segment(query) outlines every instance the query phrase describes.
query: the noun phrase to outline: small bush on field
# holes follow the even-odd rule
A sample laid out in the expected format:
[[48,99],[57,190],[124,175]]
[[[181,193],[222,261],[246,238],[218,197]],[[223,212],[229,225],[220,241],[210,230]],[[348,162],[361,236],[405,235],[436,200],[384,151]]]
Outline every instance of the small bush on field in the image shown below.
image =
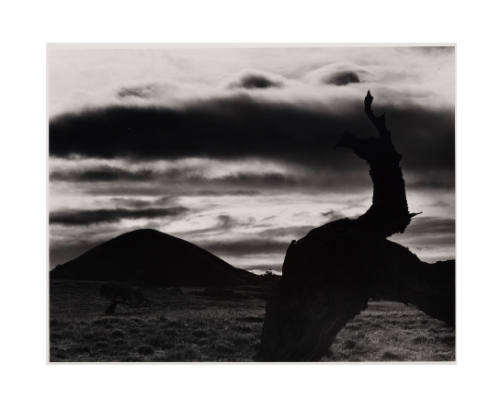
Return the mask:
[[108,344],[106,342],[102,341],[98,341],[95,345],[96,348],[99,349],[104,349],[108,347]]
[[74,334],[74,332],[68,329],[64,330],[59,333],[61,337],[65,339],[72,338],[72,337]]
[[51,359],[56,359],[63,360],[67,358],[68,357],[67,353],[63,350],[58,348],[55,348],[51,350]]
[[248,345],[252,345],[254,342],[254,338],[251,336],[244,335],[240,334],[239,336],[238,334],[232,337],[232,339],[234,345],[239,346]]
[[216,344],[215,348],[218,353],[226,354],[227,353],[234,353],[235,351],[234,346],[225,341],[221,341]]
[[54,329],[60,328],[65,326],[65,323],[59,320],[55,319],[51,319],[50,322],[50,326],[53,330]]
[[382,354],[381,359],[385,361],[401,361],[401,357],[397,354],[393,352],[389,351],[387,351]]
[[50,337],[52,341],[59,340],[64,338],[60,333],[54,332],[50,334]]
[[83,354],[90,353],[90,347],[88,346],[76,346],[71,348],[71,352],[79,354]]
[[352,349],[356,346],[356,342],[352,340],[347,340],[343,343],[343,347],[347,349]]
[[137,348],[137,352],[143,355],[152,355],[154,352],[154,350],[152,346],[148,345],[142,345]]
[[168,323],[168,327],[175,328],[183,328],[187,325],[186,324],[180,321],[169,321]]
[[252,327],[239,325],[235,327],[234,328],[235,332],[240,333],[246,333],[246,334],[255,332],[255,331]]
[[112,336],[110,337],[116,339],[119,338],[123,338],[125,337],[125,333],[121,330],[120,329],[116,329],[112,331],[110,335]]
[[127,343],[124,339],[118,338],[120,339],[115,339],[113,343],[113,345],[118,346],[123,346],[127,345]]
[[178,348],[168,352],[166,359],[168,361],[175,362],[179,362],[194,361],[199,360],[199,358],[195,351],[188,349],[184,349]]
[[86,340],[93,340],[93,339],[97,338],[97,334],[93,332],[86,332],[81,336]]
[[438,337],[438,339],[441,343],[442,342],[448,346],[454,346],[455,344],[455,337],[456,336],[447,334],[448,335],[442,335]]
[[167,328],[163,330],[163,335],[167,337],[169,337],[177,335],[177,330],[174,328]]
[[164,341],[163,337],[162,337],[158,335],[153,335],[155,336],[148,337],[147,340],[149,344],[157,348],[162,346]]
[[204,338],[208,336],[209,334],[204,330],[199,329],[194,331],[193,331],[192,335],[199,338]]

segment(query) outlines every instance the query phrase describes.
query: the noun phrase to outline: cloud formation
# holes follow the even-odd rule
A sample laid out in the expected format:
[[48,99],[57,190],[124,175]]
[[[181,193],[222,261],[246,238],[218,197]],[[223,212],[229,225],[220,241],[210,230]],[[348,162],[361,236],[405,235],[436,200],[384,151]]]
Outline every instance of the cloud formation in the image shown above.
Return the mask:
[[328,65],[319,68],[306,74],[305,78],[307,81],[330,85],[343,86],[350,84],[356,84],[369,81],[369,80],[374,78],[374,74],[365,68],[355,64],[347,63],[336,63]]
[[253,72],[251,71],[242,73],[236,78],[230,81],[227,87],[231,89],[236,89],[240,88],[245,89],[260,89],[275,88],[279,88],[283,87],[285,82],[284,78],[281,78],[275,74],[272,74],[260,72]]
[[199,244],[239,267],[279,269],[289,241],[301,237],[314,227],[338,218],[359,216],[370,204],[371,186],[366,164],[345,149],[333,149],[345,130],[364,138],[377,135],[363,113],[363,98],[369,88],[375,97],[375,113],[385,113],[396,147],[401,153],[411,211],[423,211],[425,215],[415,218],[405,234],[392,237],[428,259],[448,258],[453,252],[454,228],[453,215],[454,159],[454,48],[369,47],[304,48],[133,50],[63,53],[50,61],[50,118],[49,131],[51,212],[51,262],[59,262],[128,230],[150,226]]
[[[191,104],[182,108],[118,106],[64,115],[51,119],[49,147],[51,156],[66,157],[73,155],[105,158],[126,157],[138,159],[202,157],[225,159],[252,157],[287,161],[315,166],[331,166],[333,150],[340,136],[347,130],[362,137],[376,135],[364,115],[361,101],[347,101],[342,105],[325,106],[288,104],[261,100],[245,95],[235,95]],[[450,110],[427,109],[415,106],[377,106],[377,110],[384,110],[397,147],[402,152],[407,167],[420,168],[438,167],[454,168],[454,112]]]
[[87,210],[63,210],[52,212],[49,218],[49,223],[71,226],[88,225],[102,223],[110,223],[117,222],[124,219],[151,219],[169,216],[178,216],[188,211],[186,207],[176,206],[178,207],[164,208],[130,209],[126,208],[105,209]]
[[277,253],[284,254],[290,242],[274,239],[264,239],[252,238],[250,239],[246,239],[231,241],[227,240],[221,241],[205,241],[201,242],[202,247],[217,254],[234,256],[239,255],[264,254]]

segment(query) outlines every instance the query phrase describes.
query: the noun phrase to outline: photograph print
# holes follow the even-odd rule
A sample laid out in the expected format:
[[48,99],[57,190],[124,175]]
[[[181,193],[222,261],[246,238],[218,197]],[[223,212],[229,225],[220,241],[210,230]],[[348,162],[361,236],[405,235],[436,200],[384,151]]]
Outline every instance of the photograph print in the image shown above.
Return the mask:
[[49,44],[47,48],[49,231],[48,291],[49,295],[49,362],[342,362],[455,361],[455,47],[451,45],[297,45]]

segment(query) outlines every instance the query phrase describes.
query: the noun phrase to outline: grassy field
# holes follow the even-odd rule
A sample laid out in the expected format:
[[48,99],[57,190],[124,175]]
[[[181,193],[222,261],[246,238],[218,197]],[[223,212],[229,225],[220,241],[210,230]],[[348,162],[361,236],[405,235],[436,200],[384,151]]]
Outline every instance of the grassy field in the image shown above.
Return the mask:
[[[265,294],[268,289],[261,287],[238,287],[220,295],[210,289],[200,288],[144,288],[143,292],[150,302],[151,306],[134,309],[120,305],[114,315],[103,314],[109,303],[98,295],[101,283],[88,282],[54,281],[50,290],[50,362],[125,362],[150,361],[169,362],[204,361],[252,361],[258,344],[265,311]],[[346,326],[338,335],[330,350],[330,354],[322,361],[453,361],[455,357],[455,336],[454,329],[437,320],[428,317],[413,307],[391,302],[370,302],[369,307]]]

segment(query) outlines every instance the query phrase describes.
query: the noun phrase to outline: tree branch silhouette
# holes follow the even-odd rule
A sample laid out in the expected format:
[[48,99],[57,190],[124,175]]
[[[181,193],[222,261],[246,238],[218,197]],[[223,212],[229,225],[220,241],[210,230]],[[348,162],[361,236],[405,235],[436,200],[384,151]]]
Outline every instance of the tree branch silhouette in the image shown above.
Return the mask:
[[455,319],[455,285],[454,262],[448,262],[431,264],[423,262],[406,248],[386,239],[393,234],[404,232],[415,213],[409,213],[403,175],[399,164],[402,157],[396,150],[392,142],[391,134],[386,125],[385,115],[375,116],[372,107],[373,98],[369,90],[364,101],[364,112],[377,131],[377,137],[362,138],[346,133],[338,145],[348,148],[368,163],[373,186],[372,206],[357,219],[343,219],[334,221],[314,229],[298,241],[293,241],[288,248],[283,264],[283,276],[276,284],[266,306],[266,316],[263,328],[261,342],[256,359],[263,361],[316,361],[326,354],[336,335],[352,318],[365,308],[370,298],[380,298],[414,304],[430,315],[454,325]]

